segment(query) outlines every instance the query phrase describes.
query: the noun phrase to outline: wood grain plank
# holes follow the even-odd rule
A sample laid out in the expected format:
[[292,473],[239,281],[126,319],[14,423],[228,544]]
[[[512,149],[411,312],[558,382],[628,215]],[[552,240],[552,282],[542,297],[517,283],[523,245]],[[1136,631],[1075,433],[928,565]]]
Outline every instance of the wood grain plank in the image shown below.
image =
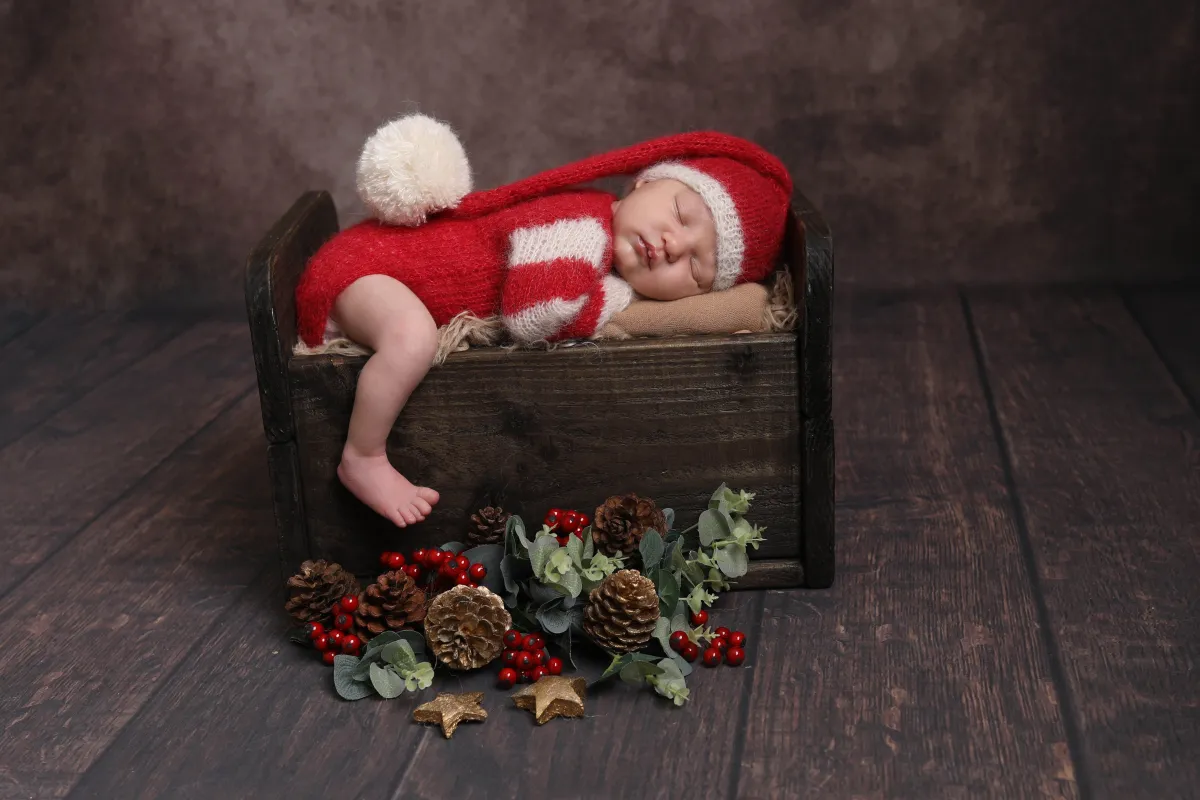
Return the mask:
[[768,592],[736,798],[814,797],[970,798],[1077,797],[1071,760],[1017,532],[961,305],[953,295],[871,296],[851,294],[840,300],[835,339],[838,579],[830,591]]
[[[204,631],[224,618],[241,591],[269,564],[274,577],[274,537],[258,397],[248,390],[241,401],[159,465],[140,485],[84,529],[67,547],[52,554],[38,571],[0,603],[0,614],[11,622],[0,629],[0,718],[7,721],[0,734],[0,773],[34,796],[59,796],[100,755],[166,676],[204,647]],[[118,790],[109,797],[133,795]]]
[[[423,798],[566,797],[588,800],[641,797],[726,798],[734,772],[734,752],[749,682],[758,666],[752,651],[741,668],[705,668],[698,660],[689,681],[690,699],[684,707],[675,707],[653,692],[616,682],[599,685],[588,697],[584,719],[556,720],[538,727],[528,712],[515,709],[507,693],[495,690],[492,674],[474,675],[462,682],[464,691],[488,691],[489,718],[485,729],[444,742],[439,735],[424,738],[392,798]],[[743,630],[752,644],[757,642],[763,592],[736,592],[722,596],[711,612],[710,625]]]
[[784,333],[754,335],[621,341],[540,352],[469,351],[453,355],[422,382],[402,412],[387,446],[396,468],[442,493],[438,504],[425,523],[401,530],[354,498],[336,477],[363,358],[322,355],[292,359],[292,398],[303,411],[296,418],[304,506],[312,552],[331,558],[359,574],[370,574],[381,550],[441,544],[449,531],[462,531],[483,492],[495,487],[524,508],[526,519],[541,519],[551,503],[585,510],[633,487],[672,508],[702,507],[721,481],[755,491],[759,519],[777,535],[752,556],[756,558],[800,557],[800,479],[804,429],[798,413],[797,339]]
[[1128,304],[1173,377],[1188,397],[1193,409],[1200,409],[1200,288],[1175,288],[1169,289],[1140,289],[1131,291],[1128,296]]
[[194,321],[182,315],[138,311],[126,313],[97,313],[66,311],[54,315],[31,328],[21,339],[0,352],[0,373],[5,379],[0,385],[0,407],[6,411],[0,419],[0,448],[22,435],[124,368],[143,358],[180,333]]
[[1200,420],[1117,295],[1101,291],[972,296],[972,309],[1052,629],[1060,646],[1065,680],[1078,715],[1084,767],[1096,797],[1151,798],[1194,796],[1200,777],[1200,687],[1196,672],[1200,651]]
[[203,321],[54,415],[34,430],[0,450],[0,530],[4,530],[6,547],[0,562],[0,595],[7,591],[124,493],[254,383],[245,323]]

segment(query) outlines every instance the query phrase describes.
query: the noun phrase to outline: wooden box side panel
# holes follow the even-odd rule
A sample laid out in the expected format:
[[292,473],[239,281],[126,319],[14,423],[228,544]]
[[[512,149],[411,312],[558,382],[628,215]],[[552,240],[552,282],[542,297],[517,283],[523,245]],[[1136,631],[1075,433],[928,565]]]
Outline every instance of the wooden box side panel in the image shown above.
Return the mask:
[[399,418],[389,441],[389,457],[404,474],[439,491],[442,499],[428,521],[403,532],[361,505],[341,486],[335,474],[348,425],[361,358],[318,356],[293,359],[290,369],[305,510],[312,551],[354,569],[372,570],[379,551],[437,544],[464,536],[467,517],[483,501],[496,496],[533,524],[551,504],[591,511],[607,496],[636,489],[677,510],[679,524],[690,525],[720,482],[757,492],[751,520],[767,528],[767,542],[751,556],[760,559],[800,558],[802,422],[798,413],[797,338],[785,333],[586,344],[549,352],[478,350],[455,354],[420,385]]

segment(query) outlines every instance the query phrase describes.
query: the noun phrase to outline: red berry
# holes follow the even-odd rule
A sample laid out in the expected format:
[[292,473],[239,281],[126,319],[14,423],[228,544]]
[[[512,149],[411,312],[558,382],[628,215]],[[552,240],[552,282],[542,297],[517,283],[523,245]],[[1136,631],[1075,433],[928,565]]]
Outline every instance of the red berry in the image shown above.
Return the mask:
[[552,529],[554,529],[559,523],[563,515],[563,511],[561,509],[551,508],[544,518],[544,524]]
[[584,513],[579,513],[579,524],[581,529],[586,526],[590,524],[590,517]]
[[517,664],[518,651],[509,649],[503,650],[502,659],[502,663],[507,666],[513,666]]
[[522,646],[524,650],[532,653],[542,649],[544,646],[544,640],[539,634],[531,633],[525,636],[523,640]]
[[472,565],[469,569],[469,574],[472,580],[477,581],[485,580],[487,573],[486,567],[480,563]]
[[718,637],[728,639],[731,634],[730,630],[726,627],[722,626],[715,629],[715,636]]
[[473,586],[474,585],[469,575],[465,572],[459,572],[456,576],[455,581],[457,585]]
[[693,661],[699,656],[700,652],[699,647],[693,642],[688,642],[685,646],[681,653],[682,657],[689,662]]
[[422,576],[422,569],[418,564],[412,563],[414,564],[408,564],[403,567],[403,571],[408,577],[414,581],[419,581]]
[[728,640],[723,637],[718,637],[713,639],[709,646],[713,648],[717,649],[723,653],[725,652],[729,645]]
[[322,652],[322,659],[325,664],[331,666],[335,663],[335,659],[338,654],[335,650],[331,649]]
[[541,678],[546,676],[548,673],[547,669],[543,666],[536,666],[531,673],[531,678],[534,683]]
[[699,612],[693,612],[690,616],[691,624],[694,626],[703,626],[708,622],[709,616],[708,612],[702,608]]
[[498,686],[502,689],[509,689],[516,683],[519,677],[517,671],[511,668],[501,669],[498,675]]
[[737,666],[743,663],[745,656],[744,650],[739,647],[731,647],[726,651],[725,656],[726,663],[732,666]]
[[343,612],[337,614],[334,619],[334,625],[338,630],[345,631],[350,631],[353,626],[353,617],[349,614]]
[[427,560],[428,552],[425,548],[420,548],[412,552],[411,557],[411,562],[420,565],[425,565]]
[[733,647],[743,648],[746,640],[745,634],[739,631],[735,631],[730,634],[728,640],[730,645]]
[[442,562],[438,570],[438,574],[443,577],[453,580],[458,576],[457,564],[451,559]]
[[359,597],[352,595],[345,595],[339,602],[341,610],[348,613],[354,612],[358,608],[359,602]]
[[362,644],[361,640],[356,635],[345,635],[341,644],[342,652],[351,655],[358,655]]
[[471,563],[469,559],[464,555],[459,555],[455,560],[457,569],[460,571],[466,571],[470,569]]
[[324,626],[319,622],[309,622],[306,627],[306,635],[310,640],[314,639],[321,634],[325,632]]
[[517,667],[522,671],[530,671],[535,665],[533,655],[526,651],[519,654],[517,658]]
[[547,671],[552,675],[560,675],[563,669],[563,663],[561,659],[557,658],[550,658],[546,664]]
[[561,527],[568,531],[574,531],[579,524],[579,517],[578,512],[572,510],[566,513],[563,519]]
[[706,667],[713,667],[719,665],[722,659],[722,652],[718,649],[710,647],[703,652],[703,662]]
[[672,648],[678,652],[681,652],[682,648],[690,641],[687,633],[683,631],[676,631],[671,636],[669,641]]
[[518,670],[519,681],[522,683],[527,683],[531,682],[531,676],[530,671],[526,670]]
[[325,651],[329,646],[330,640],[328,634],[320,634],[312,640],[314,648],[319,651]]
[[387,565],[390,570],[398,570],[403,568],[406,562],[405,557],[400,553],[391,553]]
[[328,640],[331,648],[341,649],[343,642],[347,635],[344,631],[335,629],[328,633]]
[[503,641],[506,646],[514,650],[519,649],[523,640],[522,634],[517,629],[510,629],[505,633]]
[[430,567],[440,567],[446,559],[446,553],[440,549],[431,549],[426,552],[424,564]]
[[533,652],[532,655],[534,659],[534,663],[536,667],[544,666],[547,659],[547,655],[545,649],[540,649]]
[[381,566],[388,567],[390,563],[390,557],[394,554],[390,551],[384,551],[380,556],[379,561]]
[[565,547],[569,540],[567,536],[561,536],[557,537],[557,541],[560,547]]

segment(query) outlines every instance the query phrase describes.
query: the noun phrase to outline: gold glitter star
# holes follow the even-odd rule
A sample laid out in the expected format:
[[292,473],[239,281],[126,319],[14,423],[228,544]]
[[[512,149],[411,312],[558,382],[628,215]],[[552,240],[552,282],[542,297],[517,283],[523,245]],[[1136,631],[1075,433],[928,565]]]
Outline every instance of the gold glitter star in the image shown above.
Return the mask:
[[533,712],[538,725],[540,725],[555,717],[582,717],[584,713],[584,702],[586,691],[586,680],[582,678],[569,678],[561,676],[545,676],[511,695],[517,707]]
[[459,694],[439,693],[435,699],[416,708],[413,714],[414,721],[421,723],[436,723],[442,726],[445,738],[451,738],[458,724],[463,721],[485,721],[488,715],[480,705],[484,695],[483,691]]

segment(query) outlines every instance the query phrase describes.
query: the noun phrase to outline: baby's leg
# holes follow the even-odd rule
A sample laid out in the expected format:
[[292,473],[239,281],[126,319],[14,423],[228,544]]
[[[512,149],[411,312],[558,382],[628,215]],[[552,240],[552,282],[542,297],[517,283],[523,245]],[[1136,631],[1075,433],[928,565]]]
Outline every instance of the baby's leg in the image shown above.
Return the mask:
[[440,497],[433,489],[415,486],[391,466],[385,451],[386,440],[403,405],[430,368],[437,348],[437,327],[427,308],[403,283],[381,274],[358,279],[339,296],[332,313],[333,319],[351,339],[375,350],[364,365],[357,386],[349,430],[338,471],[342,483],[365,504],[400,527],[424,520]]

